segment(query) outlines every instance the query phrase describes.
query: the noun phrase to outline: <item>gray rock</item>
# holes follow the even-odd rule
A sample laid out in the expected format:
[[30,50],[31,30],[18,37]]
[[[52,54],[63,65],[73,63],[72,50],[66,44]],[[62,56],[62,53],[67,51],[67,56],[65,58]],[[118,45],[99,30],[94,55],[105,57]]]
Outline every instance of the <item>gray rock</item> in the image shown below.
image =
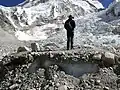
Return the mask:
[[58,87],[60,86],[60,83],[56,83],[55,86]]
[[58,90],[67,90],[67,86],[65,85],[63,85],[59,87],[58,86]]
[[17,65],[22,64],[29,62],[28,56],[28,52],[20,52],[18,53],[14,53],[9,56],[11,61],[9,62],[13,65]]
[[34,59],[32,55],[30,54],[28,54],[28,60],[32,62],[33,62]]
[[96,53],[98,54],[93,55],[93,59],[97,60],[101,60],[102,56],[100,53]]
[[37,90],[34,88],[30,89],[28,90]]
[[84,90],[84,88],[82,87],[80,87],[80,90]]
[[53,58],[54,56],[54,54],[50,53],[50,58]]
[[109,67],[115,64],[115,54],[109,52],[105,52],[102,56],[102,60],[105,66]]
[[43,88],[46,90],[48,87],[49,89],[49,85],[47,85]]
[[14,84],[10,86],[9,89],[12,90],[16,90],[14,89],[18,88],[19,85],[18,84]]
[[86,89],[90,89],[92,87],[87,83],[85,81],[84,86]]
[[95,83],[95,85],[100,85],[101,80],[100,82],[100,80],[96,80]]
[[54,90],[54,87],[49,87],[49,90]]
[[120,29],[119,31],[120,27],[120,26],[117,27],[111,32],[115,34],[120,34]]
[[17,51],[17,53],[22,52],[29,51],[31,50],[27,47],[26,46],[22,47],[19,47]]
[[110,42],[112,43],[116,43],[116,40],[114,39]]
[[109,87],[105,86],[103,90],[110,90]]
[[40,47],[38,43],[31,43],[31,48],[33,52],[35,52],[40,51]]
[[90,79],[90,83],[94,84],[95,80],[94,79]]
[[101,90],[103,88],[100,86],[94,86],[94,90]]

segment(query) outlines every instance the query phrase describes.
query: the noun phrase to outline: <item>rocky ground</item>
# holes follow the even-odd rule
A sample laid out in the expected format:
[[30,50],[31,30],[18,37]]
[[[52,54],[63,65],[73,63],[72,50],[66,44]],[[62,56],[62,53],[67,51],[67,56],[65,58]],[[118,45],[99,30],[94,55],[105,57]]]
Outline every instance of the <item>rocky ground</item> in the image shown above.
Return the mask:
[[70,75],[65,74],[65,72],[61,71],[57,71],[55,70],[56,66],[50,66],[49,69],[50,69],[48,78],[52,78],[50,79],[46,79],[44,74],[45,70],[43,69],[39,69],[35,75],[35,73],[31,74],[29,74],[26,72],[27,66],[25,65],[21,66],[17,68],[14,70],[7,72],[9,73],[5,75],[5,80],[2,81],[0,85],[0,89],[3,90],[118,90],[117,86],[117,82],[116,82],[118,78],[116,74],[115,74],[111,68],[106,68],[100,69],[99,73],[88,74],[84,74],[84,75],[78,78],[76,78]]
[[[68,51],[58,51],[42,52],[16,52],[18,53],[10,54],[8,55],[3,58],[4,62],[1,62],[1,67],[0,69],[1,73],[1,77],[5,76],[3,77],[5,78],[1,78],[0,87],[1,90],[119,90],[120,88],[120,84],[119,77],[120,79],[119,72],[119,64],[117,64],[116,59],[117,58],[112,56],[114,55],[116,56],[116,54],[112,54],[112,53],[109,54],[106,52],[99,50],[96,51],[89,48],[85,48],[83,49],[77,49]],[[44,53],[49,53],[50,57],[51,58],[59,61],[63,61],[63,63],[66,63],[65,59],[66,60],[71,60],[70,57],[73,60],[76,60],[76,55],[78,60],[76,63],[78,63],[81,58],[84,58],[81,60],[87,60],[84,62],[91,62],[92,59],[94,61],[91,63],[98,63],[99,67],[99,69],[97,72],[91,73],[86,73],[78,77],[68,74],[64,71],[60,69],[59,64],[49,64],[47,68],[45,67],[36,67],[36,72],[34,73],[29,73],[29,68],[36,59],[35,60],[36,55],[40,58],[41,62],[46,61],[46,57],[41,59],[41,53],[47,55]],[[112,65],[112,67],[108,67],[112,64],[110,63],[107,64],[109,65],[106,67],[105,68],[106,62],[104,62],[104,57],[106,61],[107,59],[115,61],[115,65]],[[103,65],[99,63],[97,62],[101,62],[104,64]],[[111,63],[113,64],[114,62]]]

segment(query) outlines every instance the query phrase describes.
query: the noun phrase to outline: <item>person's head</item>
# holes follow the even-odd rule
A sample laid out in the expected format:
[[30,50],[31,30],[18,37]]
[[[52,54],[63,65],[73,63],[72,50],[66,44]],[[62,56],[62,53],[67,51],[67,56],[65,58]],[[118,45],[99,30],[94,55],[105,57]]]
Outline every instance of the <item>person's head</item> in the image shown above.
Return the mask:
[[73,19],[74,17],[71,15],[68,16],[69,19]]

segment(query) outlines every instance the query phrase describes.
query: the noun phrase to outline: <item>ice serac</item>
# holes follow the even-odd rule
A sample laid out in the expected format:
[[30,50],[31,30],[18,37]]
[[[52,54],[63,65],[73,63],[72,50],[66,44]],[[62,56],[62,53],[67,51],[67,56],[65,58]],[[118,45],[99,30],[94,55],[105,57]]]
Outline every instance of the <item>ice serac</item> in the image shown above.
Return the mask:
[[[78,27],[76,28],[75,33],[76,34],[75,39],[76,37],[75,42],[77,42],[76,45],[82,45],[86,46],[86,44],[88,48],[90,46],[103,47],[104,49],[111,50],[109,49],[113,46],[116,46],[120,44],[120,43],[119,39],[120,41],[119,34],[119,20],[120,22],[119,15],[119,11],[120,13],[119,6],[120,8],[119,3],[120,2],[115,2],[111,4],[108,8],[109,9],[103,10],[103,11],[90,14],[87,14],[87,15],[76,20],[77,24]],[[114,49],[113,47],[112,49]]]
[[[6,31],[10,32],[14,31],[15,27],[14,26],[10,20],[8,15],[6,15],[6,11],[5,13],[2,9],[0,9],[0,27],[4,29]],[[4,7],[0,6],[0,8],[2,8]],[[4,8],[4,9],[5,9],[6,8]],[[9,9],[8,10],[9,12]],[[10,30],[11,29],[13,30]]]
[[[90,0],[28,0],[23,3],[18,6],[20,7],[17,7],[17,9],[16,13],[22,18],[24,22],[30,25],[34,23],[34,22],[39,24],[41,23],[38,23],[41,22],[45,23],[49,22],[49,20],[57,19],[59,17],[63,18],[70,14],[75,15],[73,16],[79,17],[80,15],[84,15],[95,11],[100,8],[103,8],[101,4],[99,2]],[[35,21],[40,21],[39,22],[37,22]]]
[[1,7],[0,9],[3,13],[4,11],[4,16],[8,19],[10,24],[15,28],[15,36],[20,40],[27,40],[25,41],[34,40],[45,40],[41,42],[45,45],[50,45],[54,43],[54,44],[63,49],[66,45],[66,32],[63,26],[66,19],[69,14],[72,14],[76,23],[75,33],[74,42],[74,46],[76,46],[95,47],[93,46],[100,47],[110,49],[112,46],[120,44],[119,31],[119,20],[120,22],[119,16],[120,12],[119,11],[119,2],[113,2],[106,10],[100,11],[98,10],[104,7],[96,0],[44,0],[28,0],[19,5],[15,7]]
[[[3,7],[2,5],[0,9],[3,13],[4,11],[4,16],[8,19],[10,24],[14,27],[17,32],[16,31],[16,36],[17,36],[19,40],[38,40],[45,39],[56,33],[56,30],[63,28],[62,25],[69,14],[71,14],[76,18],[80,18],[78,17],[83,16],[90,13],[96,12],[99,8],[103,8],[101,4],[97,1],[91,0],[24,0],[26,1],[22,3],[17,6],[13,7]],[[36,27],[39,28],[39,32],[45,33],[44,34],[44,36],[40,37],[40,33],[37,35],[32,32],[34,31],[29,29],[32,27],[32,28]],[[25,38],[23,39],[22,36],[26,36],[27,38],[27,39]],[[46,26],[49,25],[50,25],[51,23],[52,27]],[[50,35],[48,34],[49,32],[50,34]],[[52,34],[51,32],[52,30]],[[42,28],[43,27],[45,28]]]

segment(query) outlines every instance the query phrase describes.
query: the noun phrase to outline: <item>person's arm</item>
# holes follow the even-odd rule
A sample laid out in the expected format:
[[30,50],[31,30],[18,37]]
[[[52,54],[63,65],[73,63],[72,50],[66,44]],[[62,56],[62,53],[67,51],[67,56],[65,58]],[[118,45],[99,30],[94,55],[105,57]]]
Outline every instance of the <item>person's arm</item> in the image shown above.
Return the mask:
[[64,28],[66,29],[66,21],[64,24]]
[[73,30],[76,26],[75,21],[73,19],[72,21],[72,24]]
[[67,24],[68,22],[69,21],[65,21],[64,27],[67,31],[68,28]]

